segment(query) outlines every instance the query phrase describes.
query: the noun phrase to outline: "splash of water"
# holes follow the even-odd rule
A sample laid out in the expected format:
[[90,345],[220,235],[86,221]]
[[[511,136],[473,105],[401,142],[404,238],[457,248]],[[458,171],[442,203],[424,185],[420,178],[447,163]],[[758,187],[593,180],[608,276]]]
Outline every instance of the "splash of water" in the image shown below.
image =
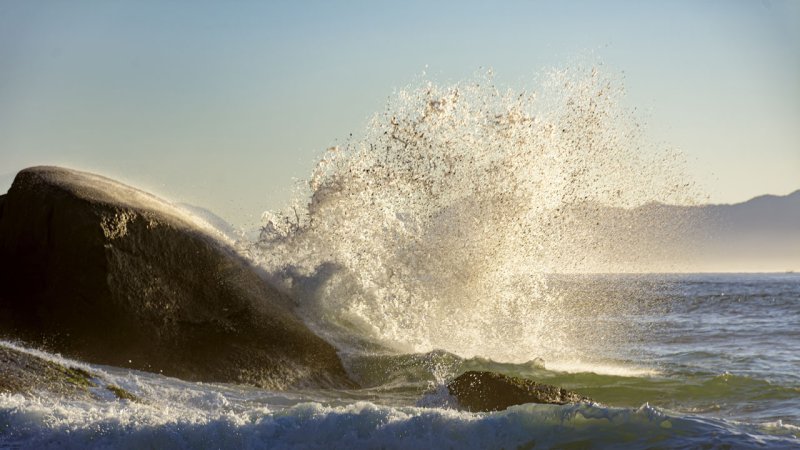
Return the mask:
[[400,351],[419,352],[443,349],[465,357],[481,356],[500,361],[528,361],[537,357],[552,358],[593,342],[609,343],[626,332],[624,326],[580,325],[574,319],[613,313],[620,305],[608,305],[601,297],[579,302],[565,291],[551,288],[547,273],[619,271],[619,259],[613,250],[631,237],[608,235],[601,213],[611,208],[632,208],[651,201],[684,202],[692,197],[692,183],[685,183],[679,157],[647,146],[632,112],[619,105],[624,90],[616,80],[595,68],[557,70],[549,73],[536,91],[500,90],[490,74],[450,86],[424,82],[398,92],[372,121],[363,135],[325,152],[308,182],[308,193],[286,211],[268,213],[258,247],[261,266],[299,301],[299,308],[318,331],[342,348],[354,347],[353,335]]

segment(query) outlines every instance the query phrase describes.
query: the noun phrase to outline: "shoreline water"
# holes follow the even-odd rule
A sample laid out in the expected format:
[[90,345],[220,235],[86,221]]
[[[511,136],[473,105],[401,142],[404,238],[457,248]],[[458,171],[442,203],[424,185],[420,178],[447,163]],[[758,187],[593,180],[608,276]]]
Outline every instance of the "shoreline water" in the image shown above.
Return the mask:
[[[588,448],[709,447],[714,448],[785,448],[800,445],[800,383],[796,380],[784,386],[736,375],[718,364],[719,372],[701,370],[707,360],[720,357],[707,353],[683,355],[661,348],[661,357],[668,354],[674,371],[643,376],[604,375],[586,372],[569,373],[549,370],[547,360],[524,365],[493,362],[483,358],[464,360],[440,351],[427,355],[400,355],[368,360],[361,369],[378,373],[375,385],[360,391],[313,391],[273,392],[242,386],[186,382],[153,374],[85,364],[80,366],[100,372],[112,381],[143,399],[140,403],[123,400],[88,402],[41,396],[0,395],[0,442],[10,448],[135,448],[143,445],[164,448],[284,448],[413,448],[423,444],[441,448],[509,448],[577,446]],[[443,374],[453,374],[474,367],[513,372],[572,387],[582,386],[607,401],[585,406],[520,405],[503,412],[474,414],[452,409],[431,388]],[[762,418],[749,422],[729,412],[752,410],[760,404],[763,410]],[[675,345],[670,336],[663,334],[660,346]],[[768,291],[775,280],[759,280]],[[790,283],[792,297],[797,294],[797,283]],[[702,319],[704,311],[693,309],[693,314]],[[753,301],[744,294],[738,303]],[[735,292],[736,285],[728,285],[729,291]],[[710,336],[698,333],[706,342]]]
[[[442,448],[516,448],[524,445],[635,448],[661,447],[686,449],[705,445],[714,448],[786,448],[800,446],[800,383],[797,354],[793,351],[800,336],[792,327],[800,306],[800,280],[793,277],[750,276],[742,284],[697,274],[670,285],[667,312],[659,308],[659,327],[641,335],[645,341],[631,344],[628,350],[639,359],[620,363],[658,370],[652,373],[611,374],[559,371],[546,360],[520,364],[496,362],[486,358],[463,359],[446,352],[404,355],[366,355],[345,361],[350,373],[363,383],[363,390],[316,390],[277,392],[244,386],[188,382],[149,373],[77,362],[81,368],[97,372],[142,400],[138,402],[117,399],[102,401],[71,400],[45,394],[28,396],[0,393],[0,444],[12,448],[135,448],[143,445],[164,448],[283,448],[412,448],[422,444]],[[600,403],[582,406],[520,405],[498,413],[468,413],[457,410],[437,386],[465,370],[491,370],[560,385],[596,399]],[[71,361],[39,351],[34,354],[63,363]],[[725,287],[726,295],[721,297],[718,287]],[[626,319],[640,320],[639,313]],[[772,328],[763,329],[767,318]]]

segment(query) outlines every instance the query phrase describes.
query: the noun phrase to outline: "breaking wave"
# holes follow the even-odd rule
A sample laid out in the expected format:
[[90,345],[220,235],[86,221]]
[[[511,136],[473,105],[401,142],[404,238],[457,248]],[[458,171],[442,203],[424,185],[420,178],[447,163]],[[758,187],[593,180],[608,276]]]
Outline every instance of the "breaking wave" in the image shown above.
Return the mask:
[[[692,373],[671,379],[634,378],[587,373],[569,374],[548,371],[536,361],[523,365],[502,364],[480,359],[464,360],[446,353],[368,357],[352,364],[365,389],[353,391],[267,391],[246,386],[188,382],[151,373],[87,364],[5,342],[0,344],[70,367],[79,367],[134,395],[135,400],[109,398],[92,400],[81,398],[73,399],[44,391],[27,395],[0,393],[0,448],[162,448],[166,449],[201,448],[388,448],[606,448],[789,448],[797,445],[798,426],[778,419],[760,420],[758,424],[698,416],[717,403],[731,402],[735,409],[769,398],[792,402],[797,396],[797,389],[771,385],[765,381],[728,375],[705,377],[703,383],[692,382]],[[581,386],[581,391],[617,404],[519,405],[500,412],[472,413],[448,408],[426,385],[436,374],[435,365],[445,372],[479,369],[511,373],[569,386]],[[662,402],[678,401],[682,413],[646,403],[647,397]],[[107,389],[98,386],[95,395]]]
[[449,86],[423,81],[397,92],[361,135],[329,149],[320,159],[301,194],[287,210],[266,213],[261,238],[251,252],[274,281],[299,301],[298,308],[317,331],[346,351],[385,349],[415,354],[440,348],[463,357],[483,356],[498,361],[523,362],[539,357],[558,362],[566,353],[586,359],[632,332],[625,324],[593,320],[613,316],[636,302],[616,302],[555,287],[547,274],[559,273],[652,270],[641,257],[659,255],[660,248],[631,249],[637,234],[612,232],[604,211],[633,208],[649,202],[690,203],[696,196],[696,187],[684,174],[682,159],[674,151],[649,145],[634,112],[623,106],[624,89],[617,79],[594,67],[551,71],[533,91],[498,88],[491,73]]
[[741,430],[724,421],[690,416],[676,417],[646,405],[637,409],[611,408],[584,404],[571,406],[527,405],[513,407],[504,412],[487,415],[466,413],[452,410],[405,407],[396,408],[360,402],[344,406],[327,406],[317,403],[304,403],[280,411],[258,408],[243,411],[183,409],[175,406],[166,410],[157,406],[110,403],[98,408],[86,408],[79,404],[43,402],[0,393],[0,422],[12,430],[0,436],[0,444],[30,448],[264,448],[330,448],[364,449],[464,448],[605,447],[638,449],[652,446],[674,448],[786,448],[797,443],[779,423],[772,431],[775,435],[762,434],[764,429]]

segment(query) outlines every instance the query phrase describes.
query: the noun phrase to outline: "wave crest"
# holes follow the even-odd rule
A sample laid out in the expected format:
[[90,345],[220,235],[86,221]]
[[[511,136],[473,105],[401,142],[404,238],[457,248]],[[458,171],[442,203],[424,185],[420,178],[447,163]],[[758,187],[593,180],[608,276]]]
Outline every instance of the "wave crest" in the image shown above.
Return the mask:
[[[614,79],[595,68],[556,70],[547,75],[537,91],[498,89],[490,75],[444,87],[427,81],[400,91],[372,121],[364,134],[325,152],[309,180],[307,194],[285,211],[268,213],[258,246],[259,260],[275,281],[299,299],[301,309],[318,331],[343,348],[354,348],[354,335],[385,346],[408,353],[444,349],[465,357],[478,356],[517,362],[543,357],[547,359],[577,349],[574,317],[593,318],[625,305],[609,305],[601,298],[577,302],[563,291],[552,289],[544,273],[595,272],[620,268],[614,252],[632,237],[613,235],[611,245],[598,244],[606,224],[596,218],[604,207],[628,208],[652,201],[688,201],[695,191],[674,154],[646,146],[633,112],[619,105],[625,89]],[[582,341],[607,344],[631,330],[599,323],[579,334]]]

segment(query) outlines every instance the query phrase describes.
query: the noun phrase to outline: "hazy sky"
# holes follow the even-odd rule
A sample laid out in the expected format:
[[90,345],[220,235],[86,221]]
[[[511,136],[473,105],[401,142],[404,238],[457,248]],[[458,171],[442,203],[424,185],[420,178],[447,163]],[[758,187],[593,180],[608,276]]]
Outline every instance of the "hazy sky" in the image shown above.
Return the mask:
[[87,1],[0,0],[0,190],[7,189],[6,175],[34,164],[58,164],[99,172],[182,201],[209,207],[237,225],[256,224],[263,209],[280,207],[290,195],[293,177],[307,177],[319,152],[363,128],[369,116],[383,108],[388,95],[417,78],[425,68],[432,79],[448,82],[468,78],[481,68],[492,67],[500,84],[524,83],[536,73],[590,55],[625,77],[628,104],[642,110],[650,138],[685,151],[693,172],[707,188],[713,202],[737,202],[762,193],[785,194],[800,187],[800,1],[649,1],[403,2]]

